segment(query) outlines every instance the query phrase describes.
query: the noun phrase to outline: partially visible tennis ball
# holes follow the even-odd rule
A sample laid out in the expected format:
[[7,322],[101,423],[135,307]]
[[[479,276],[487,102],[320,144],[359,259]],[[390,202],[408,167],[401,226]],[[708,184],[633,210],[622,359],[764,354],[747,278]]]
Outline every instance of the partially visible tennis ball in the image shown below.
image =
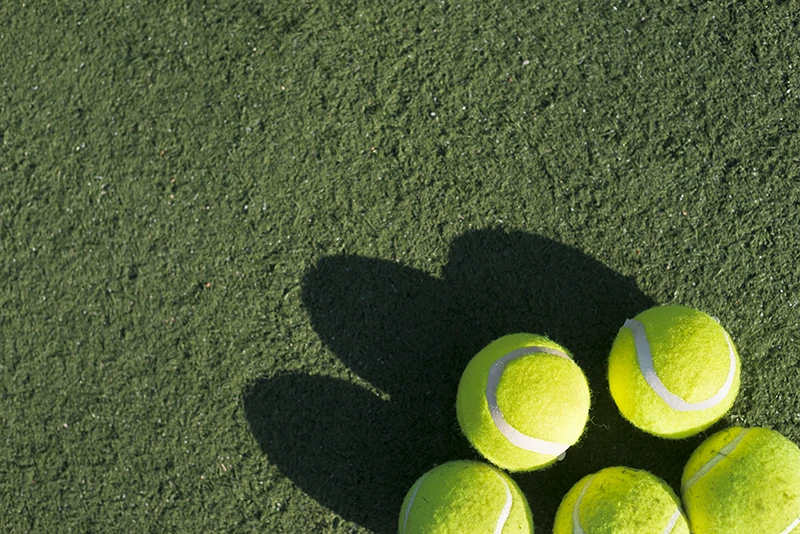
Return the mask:
[[534,530],[532,514],[526,498],[515,482],[503,472],[484,463],[468,461],[452,461],[439,466],[426,473],[414,483],[404,500],[399,519],[399,534],[468,534],[473,533],[502,534],[532,534]]
[[689,528],[678,498],[671,488],[662,480],[649,472],[623,467],[610,467],[585,477],[573,486],[562,501],[557,511],[553,534],[689,534]]
[[611,394],[623,416],[641,430],[665,438],[684,438],[695,434],[712,425],[729,411],[738,393],[740,382],[740,360],[731,338],[719,323],[705,313],[684,306],[668,305],[648,309],[625,323],[617,335],[610,353],[608,375]]
[[457,397],[457,417],[462,431],[476,450],[495,465],[511,471],[530,471],[552,464],[572,445],[578,441],[588,420],[590,394],[586,377],[564,348],[543,336],[527,334],[513,334],[495,340],[479,352],[467,365],[460,382]]
[[762,428],[749,428],[733,427],[712,435],[695,450],[685,467],[682,478],[682,496],[692,530],[696,534],[724,533],[729,534],[786,534],[800,531],[800,447],[777,432]]

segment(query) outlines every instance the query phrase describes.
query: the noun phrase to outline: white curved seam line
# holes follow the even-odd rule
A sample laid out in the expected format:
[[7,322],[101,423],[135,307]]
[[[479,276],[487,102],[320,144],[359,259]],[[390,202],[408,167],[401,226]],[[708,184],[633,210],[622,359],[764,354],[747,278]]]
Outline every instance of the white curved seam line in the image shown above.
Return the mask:
[[788,534],[792,531],[799,525],[800,525],[800,517],[798,517],[798,518],[794,520],[792,524],[785,530],[781,533],[779,534]]
[[657,395],[673,409],[682,412],[704,410],[715,406],[727,397],[733,385],[736,373],[736,357],[733,345],[726,332],[724,337],[729,349],[729,370],[724,385],[711,397],[701,402],[693,403],[688,402],[668,390],[656,373],[651,350],[644,325],[635,319],[628,319],[623,326],[630,329],[633,334],[639,366],[644,378]]
[[670,534],[674,528],[678,520],[682,516],[680,509],[677,507],[671,518],[667,526],[663,532],[663,534]]
[[681,491],[683,495],[703,476],[708,472],[723,459],[729,455],[739,444],[749,431],[749,429],[742,429],[738,435],[730,442],[719,450],[717,454],[708,461],[691,477],[682,485]]
[[509,487],[502,475],[498,474],[498,475],[503,483],[506,493],[506,501],[495,528],[494,534],[502,534],[503,529],[510,515],[513,502],[513,496]]
[[486,390],[486,399],[491,416],[496,427],[505,438],[515,446],[524,450],[557,457],[563,455],[570,446],[565,444],[543,440],[524,434],[507,422],[497,400],[496,390],[507,363],[515,359],[528,355],[542,353],[558,356],[572,361],[566,353],[547,347],[524,347],[513,351],[496,360],[491,366],[488,375]]
[[593,474],[589,479],[583,488],[580,494],[573,507],[573,511],[572,515],[573,521],[573,534],[587,534],[582,527],[580,520],[580,506],[585,495],[588,489],[596,475]]
[[407,507],[405,511],[402,532],[401,534],[405,533],[407,530],[407,524],[411,508],[412,508],[415,498],[424,480],[428,477],[430,473],[425,473],[417,482],[414,487]]

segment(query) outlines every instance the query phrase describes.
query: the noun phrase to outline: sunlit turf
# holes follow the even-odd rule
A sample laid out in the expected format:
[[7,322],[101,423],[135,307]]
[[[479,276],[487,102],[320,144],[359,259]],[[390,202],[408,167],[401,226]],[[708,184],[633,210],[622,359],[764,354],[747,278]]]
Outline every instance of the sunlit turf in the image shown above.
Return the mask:
[[582,444],[549,471],[515,477],[531,502],[538,532],[548,532],[559,501],[573,483],[590,471],[621,464],[650,469],[677,489],[682,466],[698,441],[667,442],[638,434],[617,415],[604,380],[606,352],[623,319],[655,303],[677,302],[717,315],[743,356],[742,392],[723,425],[768,425],[800,443],[798,327],[800,230],[800,5],[796,1],[647,3],[491,1],[197,2],[103,2],[0,2],[0,494],[2,530],[10,532],[394,532],[403,494],[419,475],[445,459],[475,458],[455,424],[455,388],[466,361],[493,337],[519,330],[547,334],[571,349],[591,380],[594,410]]

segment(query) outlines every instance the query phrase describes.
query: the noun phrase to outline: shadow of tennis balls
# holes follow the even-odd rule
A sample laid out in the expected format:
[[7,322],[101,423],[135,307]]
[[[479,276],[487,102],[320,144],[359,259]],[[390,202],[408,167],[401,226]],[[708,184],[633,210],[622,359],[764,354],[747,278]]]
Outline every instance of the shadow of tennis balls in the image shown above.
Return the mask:
[[608,465],[627,464],[652,471],[663,478],[674,470],[678,475],[689,453],[699,442],[673,444],[674,453],[665,453],[663,441],[642,433],[625,423],[607,392],[606,363],[612,342],[623,321],[654,304],[632,281],[576,249],[531,233],[484,230],[465,233],[452,243],[447,263],[438,276],[392,261],[348,255],[325,257],[305,273],[301,295],[313,330],[340,363],[332,367],[327,354],[316,354],[315,375],[277,369],[251,384],[244,393],[244,411],[252,433],[271,464],[309,496],[347,520],[380,534],[396,532],[398,511],[409,487],[425,472],[446,461],[479,458],[459,429],[455,407],[459,380],[469,360],[491,341],[509,333],[527,332],[545,335],[570,351],[585,374],[593,395],[587,432],[568,452],[565,459],[542,471],[514,476],[530,501],[538,530],[548,531],[562,495],[581,477]]

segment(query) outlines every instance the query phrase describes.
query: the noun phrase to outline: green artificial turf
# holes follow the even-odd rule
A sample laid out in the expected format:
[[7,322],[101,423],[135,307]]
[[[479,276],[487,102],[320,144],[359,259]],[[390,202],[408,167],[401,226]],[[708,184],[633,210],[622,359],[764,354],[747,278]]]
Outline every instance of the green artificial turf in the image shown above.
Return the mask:
[[612,464],[650,469],[677,490],[682,466],[703,435],[677,442],[648,437],[619,416],[604,379],[606,355],[623,320],[656,303],[681,303],[715,314],[733,336],[742,357],[742,390],[730,414],[717,425],[768,426],[800,444],[800,271],[800,2],[654,2],[414,1],[28,1],[0,2],[0,530],[7,532],[394,532],[403,495],[419,475],[443,461],[477,457],[458,431],[454,396],[465,362],[494,337],[520,330],[546,334],[573,351],[593,389],[592,417],[582,440],[556,467],[515,477],[530,500],[538,533],[549,532],[560,499],[581,476]]

